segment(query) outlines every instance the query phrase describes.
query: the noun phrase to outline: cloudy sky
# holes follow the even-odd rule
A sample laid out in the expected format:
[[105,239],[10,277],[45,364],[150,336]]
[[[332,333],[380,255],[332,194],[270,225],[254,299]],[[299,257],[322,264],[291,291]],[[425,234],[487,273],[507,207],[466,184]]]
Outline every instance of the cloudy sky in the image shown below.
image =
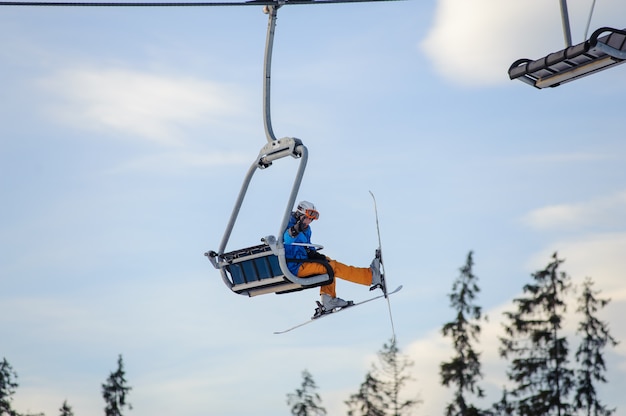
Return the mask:
[[[356,390],[391,331],[385,302],[374,302],[282,336],[272,334],[309,318],[318,291],[248,298],[231,293],[202,253],[218,247],[244,174],[265,142],[262,112],[262,70],[267,18],[257,6],[210,8],[0,8],[0,71],[2,83],[0,106],[0,351],[18,374],[19,386],[12,405],[19,411],[55,415],[65,399],[79,416],[103,415],[100,386],[115,368],[118,354],[124,357],[134,415],[287,415],[286,395],[298,388],[304,368],[312,373],[329,415],[346,414],[345,400]],[[502,335],[502,316],[534,272],[546,266],[555,250],[565,261],[563,268],[578,286],[588,275],[611,304],[600,313],[621,345],[606,352],[609,383],[599,389],[601,400],[626,415],[626,326],[622,318],[626,312],[626,145],[623,138],[626,67],[617,67],[554,89],[538,90],[508,78],[507,69],[516,58],[539,58],[564,47],[558,1],[412,0],[400,2],[315,6],[285,6],[279,10],[272,71],[272,121],[276,135],[300,137],[309,149],[309,163],[298,199],[312,200],[322,213],[312,232],[327,254],[349,264],[369,266],[377,241],[370,189],[377,197],[389,284],[405,288],[391,299],[399,348],[415,362],[410,392],[425,400],[414,414],[441,415],[451,393],[439,385],[439,364],[452,356],[450,342],[439,334],[443,324],[455,317],[446,297],[471,249],[481,290],[478,302],[489,317],[477,348],[482,352],[486,406],[498,400],[506,378],[506,364],[498,356],[498,337]],[[262,236],[278,233],[296,163],[286,159],[255,178],[230,243],[232,249],[257,244]],[[619,0],[599,0],[589,27],[626,27],[626,3]],[[582,42],[592,1],[572,0],[569,4],[573,42]],[[357,301],[371,296],[365,287],[339,281],[339,296]],[[577,318],[571,304],[566,327],[574,350]]]

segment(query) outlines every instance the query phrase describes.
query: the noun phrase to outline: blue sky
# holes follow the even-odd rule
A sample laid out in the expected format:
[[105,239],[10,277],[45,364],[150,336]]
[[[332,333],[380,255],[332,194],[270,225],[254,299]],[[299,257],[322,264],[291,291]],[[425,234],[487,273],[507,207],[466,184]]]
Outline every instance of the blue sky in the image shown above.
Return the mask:
[[[135,415],[287,415],[286,395],[299,386],[304,368],[312,373],[329,414],[345,414],[344,400],[357,390],[378,351],[391,335],[385,302],[375,302],[280,337],[272,334],[311,316],[318,291],[248,299],[231,293],[202,253],[218,246],[244,174],[265,142],[262,113],[262,69],[267,19],[259,7],[149,9],[3,7],[0,14],[2,97],[0,104],[0,280],[0,352],[18,373],[20,385],[12,403],[18,411],[56,414],[65,399],[79,416],[104,414],[100,387],[123,354]],[[415,414],[441,415],[450,394],[439,385],[438,364],[451,356],[450,342],[439,335],[442,324],[454,318],[446,297],[469,251],[473,249],[481,291],[478,301],[489,318],[480,337],[488,404],[498,400],[507,365],[496,353],[503,315],[533,272],[544,267],[555,250],[566,260],[563,267],[578,285],[589,275],[611,303],[601,314],[618,340],[625,341],[626,179],[623,128],[626,67],[618,67],[551,90],[539,90],[508,80],[507,69],[516,58],[538,58],[563,47],[558,3],[533,0],[513,4],[490,0],[444,0],[281,8],[278,15],[272,73],[272,119],[276,135],[301,137],[311,154],[299,198],[313,201],[322,213],[312,232],[327,254],[349,264],[368,266],[377,243],[370,189],[377,195],[388,280],[405,288],[392,301],[399,347],[415,361],[412,390],[425,401]],[[256,177],[229,246],[235,248],[258,243],[261,236],[277,233],[295,166],[286,161]],[[609,383],[600,388],[601,399],[622,414],[625,407],[626,343],[607,351]],[[617,0],[599,1],[590,27],[625,27],[626,4]],[[582,41],[591,1],[569,2],[574,42]],[[366,288],[339,281],[339,296],[357,301],[370,295]],[[575,315],[566,325],[574,349]]]

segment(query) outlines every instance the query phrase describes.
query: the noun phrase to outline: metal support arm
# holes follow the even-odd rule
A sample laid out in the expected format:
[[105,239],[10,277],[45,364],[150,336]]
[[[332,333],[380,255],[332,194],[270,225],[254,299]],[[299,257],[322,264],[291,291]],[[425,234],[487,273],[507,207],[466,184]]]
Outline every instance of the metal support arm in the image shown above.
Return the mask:
[[271,143],[271,142],[276,140],[271,121],[270,101],[271,73],[271,65],[275,28],[277,16],[277,11],[280,6],[266,6],[264,9],[264,13],[269,14],[264,61],[264,77],[263,100],[264,123],[267,140]]

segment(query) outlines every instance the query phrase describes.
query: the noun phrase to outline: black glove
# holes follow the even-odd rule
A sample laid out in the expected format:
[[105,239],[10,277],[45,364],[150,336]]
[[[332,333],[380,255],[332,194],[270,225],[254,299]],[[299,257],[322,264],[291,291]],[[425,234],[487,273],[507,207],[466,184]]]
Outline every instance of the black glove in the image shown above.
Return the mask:
[[298,222],[296,222],[291,228],[290,226],[289,232],[290,236],[294,238],[301,232],[301,224]]
[[320,253],[315,250],[308,250],[308,251],[307,255],[308,259],[317,260],[321,260],[325,261],[327,260],[326,256]]
[[301,232],[305,230],[308,226],[300,221],[298,220],[289,230],[290,235],[291,237],[295,237]]

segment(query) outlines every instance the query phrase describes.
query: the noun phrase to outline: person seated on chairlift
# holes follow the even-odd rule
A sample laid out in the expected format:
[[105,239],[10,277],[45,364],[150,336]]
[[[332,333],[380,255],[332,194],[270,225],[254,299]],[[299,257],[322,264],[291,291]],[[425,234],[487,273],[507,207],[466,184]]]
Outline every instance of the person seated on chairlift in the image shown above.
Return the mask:
[[[283,238],[285,246],[285,258],[290,259],[303,259],[322,260],[327,262],[333,270],[335,277],[359,284],[382,288],[380,262],[378,258],[374,258],[369,268],[356,267],[347,265],[332,259],[316,251],[314,247],[309,247],[301,245],[293,245],[293,243],[300,243],[311,244],[311,221],[319,219],[319,213],[312,202],[301,201],[298,205],[296,210],[292,214]],[[320,294],[323,307],[326,312],[353,304],[336,296],[336,283],[334,279],[332,283],[320,287]],[[327,270],[324,265],[317,262],[288,262],[288,267],[291,273],[299,277],[326,274]]]

